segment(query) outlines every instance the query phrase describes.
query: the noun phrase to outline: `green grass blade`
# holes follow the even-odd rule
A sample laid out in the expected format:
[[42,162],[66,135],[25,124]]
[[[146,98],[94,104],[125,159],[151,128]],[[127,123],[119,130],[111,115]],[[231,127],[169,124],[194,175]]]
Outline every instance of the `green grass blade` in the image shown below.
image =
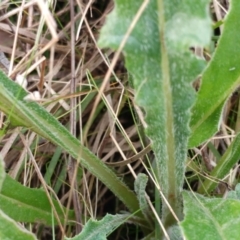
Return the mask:
[[[218,131],[222,111],[224,104],[231,94],[240,84],[240,34],[238,30],[240,27],[239,15],[240,17],[240,1],[231,1],[231,8],[224,22],[224,29],[217,46],[216,51],[208,67],[202,77],[201,87],[199,91],[196,103],[192,110],[192,115],[191,124],[192,134],[189,143],[189,147],[193,147],[198,145],[209,138]],[[230,44],[234,42],[234,44]]]
[[201,187],[199,188],[198,192],[201,193],[211,194],[211,190],[212,192],[216,187],[218,183],[218,179],[223,179],[230,171],[239,160],[240,152],[240,134],[238,134],[235,138],[222,157],[221,157],[217,163],[217,165],[211,173],[206,179],[203,183]]
[[54,154],[51,159],[50,163],[47,168],[46,175],[45,173],[44,180],[45,180],[47,185],[51,185],[51,179],[54,173],[56,167],[59,162],[60,157],[62,153],[62,149],[59,147],[57,147],[54,153]]
[[67,174],[67,164],[65,163],[63,163],[62,169],[59,174],[56,182],[54,188],[53,188],[55,193],[58,194],[62,186],[65,181]]
[[28,94],[21,87],[8,78],[0,71],[0,110],[6,113],[9,119],[14,126],[23,126],[28,128],[49,140],[63,149],[80,162],[82,166],[86,168],[109,188],[120,200],[124,202],[131,212],[136,212],[136,214],[142,217],[139,207],[138,201],[135,194],[118,178],[115,173],[102,162],[92,153],[87,148],[83,147],[79,141],[69,133],[69,131],[41,106],[35,102],[29,102],[24,100],[24,97]]

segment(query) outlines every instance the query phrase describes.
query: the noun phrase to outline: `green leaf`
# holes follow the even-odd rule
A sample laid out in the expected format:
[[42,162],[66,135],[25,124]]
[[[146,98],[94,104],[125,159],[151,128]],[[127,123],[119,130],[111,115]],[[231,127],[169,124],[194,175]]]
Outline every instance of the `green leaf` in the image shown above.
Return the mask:
[[139,210],[139,205],[136,196],[116,175],[113,171],[109,168],[99,159],[85,147],[82,146],[79,140],[72,136],[69,131],[41,106],[35,102],[30,102],[23,99],[27,94],[27,92],[0,71],[0,110],[4,112],[13,125],[18,126],[23,126],[28,128],[49,140],[60,147],[67,152],[74,158],[81,163],[81,165],[87,169],[108,187],[121,200],[122,200],[129,209],[141,218],[144,218]]
[[[4,162],[0,155],[0,239],[9,240],[34,240],[36,239],[34,235],[23,228],[22,228],[12,219],[4,213],[1,209],[2,204],[1,197],[2,191],[4,191],[5,183],[8,176],[6,178],[6,175],[4,167]],[[19,213],[19,206],[14,206],[14,210]]]
[[240,133],[239,133],[223,155],[218,162],[217,165],[211,173],[210,176],[206,178],[206,179],[198,190],[199,193],[205,193],[210,194],[216,187],[218,183],[219,182],[214,179],[222,179],[227,175],[228,175],[230,171],[239,160],[240,152],[240,147],[239,149],[240,143]]
[[184,240],[183,235],[181,231],[181,229],[178,225],[175,225],[171,226],[168,230],[169,239],[172,240]]
[[153,219],[152,212],[148,204],[147,199],[148,197],[145,190],[146,190],[148,180],[148,176],[142,173],[139,173],[134,183],[134,189],[137,194],[138,199],[140,207],[146,219],[153,225]]
[[185,216],[184,221],[181,222],[180,225],[184,234],[185,238],[191,240],[209,240],[207,239],[216,240],[239,240],[240,230],[239,226],[240,222],[240,201],[231,199],[206,198],[200,195],[191,193],[186,191],[183,193],[184,205],[184,210]]
[[[181,189],[184,181],[185,163],[187,150],[188,138],[190,134],[189,124],[190,118],[190,109],[195,100],[194,93],[191,83],[194,79],[203,69],[204,63],[194,57],[189,50],[189,46],[203,46],[209,44],[211,35],[211,21],[207,10],[209,1],[205,0],[163,1],[150,0],[148,4],[130,35],[125,45],[123,50],[125,57],[127,69],[133,77],[133,83],[136,93],[136,103],[143,108],[146,116],[145,121],[147,126],[146,132],[152,142],[152,147],[155,153],[156,161],[156,173],[157,179],[165,196],[176,214],[181,218]],[[108,16],[107,21],[101,32],[99,43],[100,47],[110,47],[116,49],[120,46],[122,40],[138,11],[143,1],[131,1],[115,0],[115,10]],[[163,200],[163,216],[172,215]]]
[[18,224],[7,216],[5,213],[0,210],[0,239],[5,240],[37,240],[37,239],[34,235],[23,228]]
[[240,200],[240,183],[239,183],[235,186],[235,190],[229,191],[227,195],[227,198],[232,199]]
[[107,240],[107,236],[111,233],[129,218],[131,216],[128,214],[121,214],[113,215],[107,214],[106,216],[99,221],[98,221],[91,219],[87,222],[82,231],[80,234],[72,238],[65,238],[65,240]]
[[[202,81],[200,90],[198,94],[197,100],[192,110],[192,116],[191,123],[192,135],[189,141],[189,147],[193,147],[198,145],[209,138],[218,131],[222,113],[222,110],[226,101],[234,90],[239,86],[240,82],[240,33],[236,30],[240,28],[240,23],[239,19],[240,13],[240,1],[231,1],[231,7],[224,23],[224,29],[221,37],[219,41],[214,55],[202,77]],[[232,42],[235,44],[228,44]]]
[[[0,209],[6,214],[10,217],[17,221],[22,222],[34,223],[33,222],[43,223],[50,226],[53,224],[53,217],[52,208],[48,199],[45,192],[41,189],[34,189],[22,186],[22,185],[7,175],[3,183],[2,190],[0,193]],[[61,222],[64,223],[64,220],[66,220],[65,214],[66,210],[63,206],[59,206],[58,202],[53,199],[53,202],[58,215]],[[69,220],[74,220],[74,212],[71,210],[68,215]],[[54,224],[58,224],[56,218],[54,218]]]
[[1,156],[0,157],[0,193],[1,191],[3,182],[5,178],[6,173],[5,172],[4,166],[5,166],[4,162]]

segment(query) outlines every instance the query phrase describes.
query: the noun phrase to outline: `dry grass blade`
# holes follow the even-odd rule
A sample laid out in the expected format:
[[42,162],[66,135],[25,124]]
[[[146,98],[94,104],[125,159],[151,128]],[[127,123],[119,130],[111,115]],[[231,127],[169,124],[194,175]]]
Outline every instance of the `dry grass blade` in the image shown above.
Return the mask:
[[[110,71],[114,77],[103,80],[105,75],[109,68],[109,62],[114,56],[111,50],[100,51],[96,44],[96,40],[106,15],[113,9],[113,1],[104,1],[100,4],[89,0],[86,5],[83,1],[72,2],[75,13],[71,20],[70,9],[70,2],[64,1],[49,5],[42,0],[35,0],[17,3],[13,5],[10,1],[4,1],[4,5],[0,4],[0,8],[3,13],[0,17],[0,33],[6,36],[8,40],[0,37],[0,49],[1,55],[5,54],[12,67],[11,75],[14,80],[17,73],[25,74],[28,82],[28,91],[41,91],[41,98],[38,103],[41,104],[67,127],[72,126],[72,134],[81,139],[86,132],[85,144],[104,161],[121,161],[122,159],[112,139],[119,145],[124,156],[130,156],[142,149],[138,134],[134,125],[127,100],[132,101],[132,92],[126,84],[127,80],[121,57],[117,56],[118,62]],[[51,181],[47,187],[54,189],[59,199],[63,205],[73,208],[71,197],[72,191],[77,198],[78,214],[83,219],[77,219],[75,226],[68,226],[56,229],[56,238],[61,239],[64,233],[71,232],[75,234],[81,230],[81,225],[85,224],[89,216],[95,217],[104,216],[108,211],[112,212],[123,208],[109,191],[92,176],[76,165],[72,173],[63,163],[68,161],[68,157],[63,152],[58,159],[54,160],[54,154],[57,148],[44,139],[40,138],[30,130],[22,129],[8,130],[1,141],[0,149],[6,163],[6,168],[11,176],[23,183],[32,187],[41,187],[44,183],[32,166],[32,156],[29,151],[34,154],[35,166],[41,173],[43,178],[50,173],[49,166],[56,160],[56,166],[50,176]],[[106,99],[96,106],[94,119],[89,121],[97,93],[106,82],[107,88],[103,87]],[[44,239],[49,235],[49,228],[45,226],[39,234],[39,239]],[[128,170],[124,167],[120,167],[118,173],[124,175]],[[78,29],[77,33],[71,32],[74,26]],[[6,124],[4,115],[2,117],[2,126]],[[112,209],[107,210],[109,203],[114,205]],[[139,169],[142,165],[136,164],[134,168]],[[74,191],[70,186],[74,181]],[[76,83],[71,84],[73,78]],[[75,117],[70,115],[75,112]],[[128,112],[127,118],[124,112]],[[87,124],[89,129],[85,131]],[[69,177],[65,174],[69,171]],[[28,139],[27,143],[23,139]]]

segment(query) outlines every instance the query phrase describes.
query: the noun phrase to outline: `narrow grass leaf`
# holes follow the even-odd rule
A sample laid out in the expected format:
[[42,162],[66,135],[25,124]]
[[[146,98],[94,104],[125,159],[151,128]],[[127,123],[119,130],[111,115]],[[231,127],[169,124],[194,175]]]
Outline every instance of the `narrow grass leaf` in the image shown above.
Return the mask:
[[139,204],[136,196],[116,175],[113,171],[109,168],[99,159],[85,147],[82,146],[79,140],[72,136],[69,131],[41,106],[37,103],[24,100],[24,98],[27,94],[27,92],[14,82],[8,78],[5,74],[0,71],[0,110],[7,114],[9,120],[13,126],[22,126],[28,128],[57,145],[74,157],[77,161],[81,162],[81,165],[87,169],[101,181],[129,208],[131,212],[135,212],[141,219],[143,216],[139,210]]
[[54,154],[51,159],[50,163],[47,168],[47,170],[44,176],[44,179],[48,185],[51,185],[51,179],[55,171],[55,169],[59,162],[62,151],[63,150],[59,147],[57,147],[54,153]]
[[[125,60],[127,69],[133,77],[133,83],[136,93],[136,103],[144,109],[145,115],[145,120],[147,127],[146,132],[152,142],[152,149],[154,150],[156,159],[156,171],[157,179],[163,192],[176,214],[181,218],[181,190],[184,178],[186,155],[187,151],[188,139],[190,132],[189,126],[190,116],[190,109],[195,100],[194,92],[191,83],[198,74],[200,74],[204,67],[204,63],[193,56],[189,49],[190,46],[203,46],[209,44],[211,32],[211,24],[208,12],[208,0],[192,0],[176,1],[150,0],[148,4],[130,35],[124,47]],[[118,48],[134,18],[144,1],[133,1],[115,0],[115,10],[108,16],[107,21],[101,32],[99,43],[100,47],[110,47],[116,49]],[[172,215],[168,211],[168,207],[164,205],[163,215]]]
[[184,210],[185,216],[184,220],[180,224],[186,240],[193,240],[230,240],[239,240],[240,230],[239,226],[240,224],[240,200],[228,199],[207,198],[200,195],[185,191],[183,195],[184,203]]
[[192,110],[192,116],[190,125],[192,130],[192,134],[189,143],[189,147],[197,146],[209,138],[218,131],[220,124],[222,112],[225,103],[231,94],[240,84],[240,32],[236,30],[240,28],[240,23],[239,19],[240,13],[240,1],[231,1],[231,7],[224,23],[224,27],[222,35],[217,45],[215,53],[202,77],[201,87],[198,93],[197,100]]
[[[6,214],[13,219],[20,222],[32,223],[36,222],[45,224],[51,227],[52,223],[52,208],[47,197],[45,192],[41,189],[34,189],[23,186],[19,183],[7,175],[3,183],[2,190],[0,193],[0,209]],[[65,219],[65,215],[66,209],[63,207],[61,208],[56,200],[52,199],[53,202],[58,215],[61,222],[64,223]],[[71,210],[68,215],[69,220],[74,220],[74,212]],[[55,219],[55,223],[57,224],[57,220]]]
[[211,193],[216,187],[218,183],[218,179],[222,179],[227,175],[228,175],[230,171],[234,166],[234,165],[238,163],[240,154],[240,134],[238,134],[233,141],[224,154],[219,160],[217,163],[217,165],[211,173],[205,180],[197,192],[202,193],[211,194]]

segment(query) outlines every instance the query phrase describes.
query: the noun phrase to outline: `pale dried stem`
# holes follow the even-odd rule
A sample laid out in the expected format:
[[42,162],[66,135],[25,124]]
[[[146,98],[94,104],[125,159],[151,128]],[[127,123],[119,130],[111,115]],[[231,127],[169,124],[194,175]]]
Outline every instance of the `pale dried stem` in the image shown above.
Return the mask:
[[53,210],[54,216],[55,216],[57,220],[61,231],[63,236],[65,235],[64,233],[64,229],[62,225],[56,210],[51,197],[48,191],[48,187],[49,188],[45,182],[45,181],[38,166],[34,157],[29,147],[29,145],[25,139],[25,138],[21,133],[20,135],[21,139],[25,146],[30,157],[31,162],[33,163],[34,167],[39,179],[40,180],[49,201]]

